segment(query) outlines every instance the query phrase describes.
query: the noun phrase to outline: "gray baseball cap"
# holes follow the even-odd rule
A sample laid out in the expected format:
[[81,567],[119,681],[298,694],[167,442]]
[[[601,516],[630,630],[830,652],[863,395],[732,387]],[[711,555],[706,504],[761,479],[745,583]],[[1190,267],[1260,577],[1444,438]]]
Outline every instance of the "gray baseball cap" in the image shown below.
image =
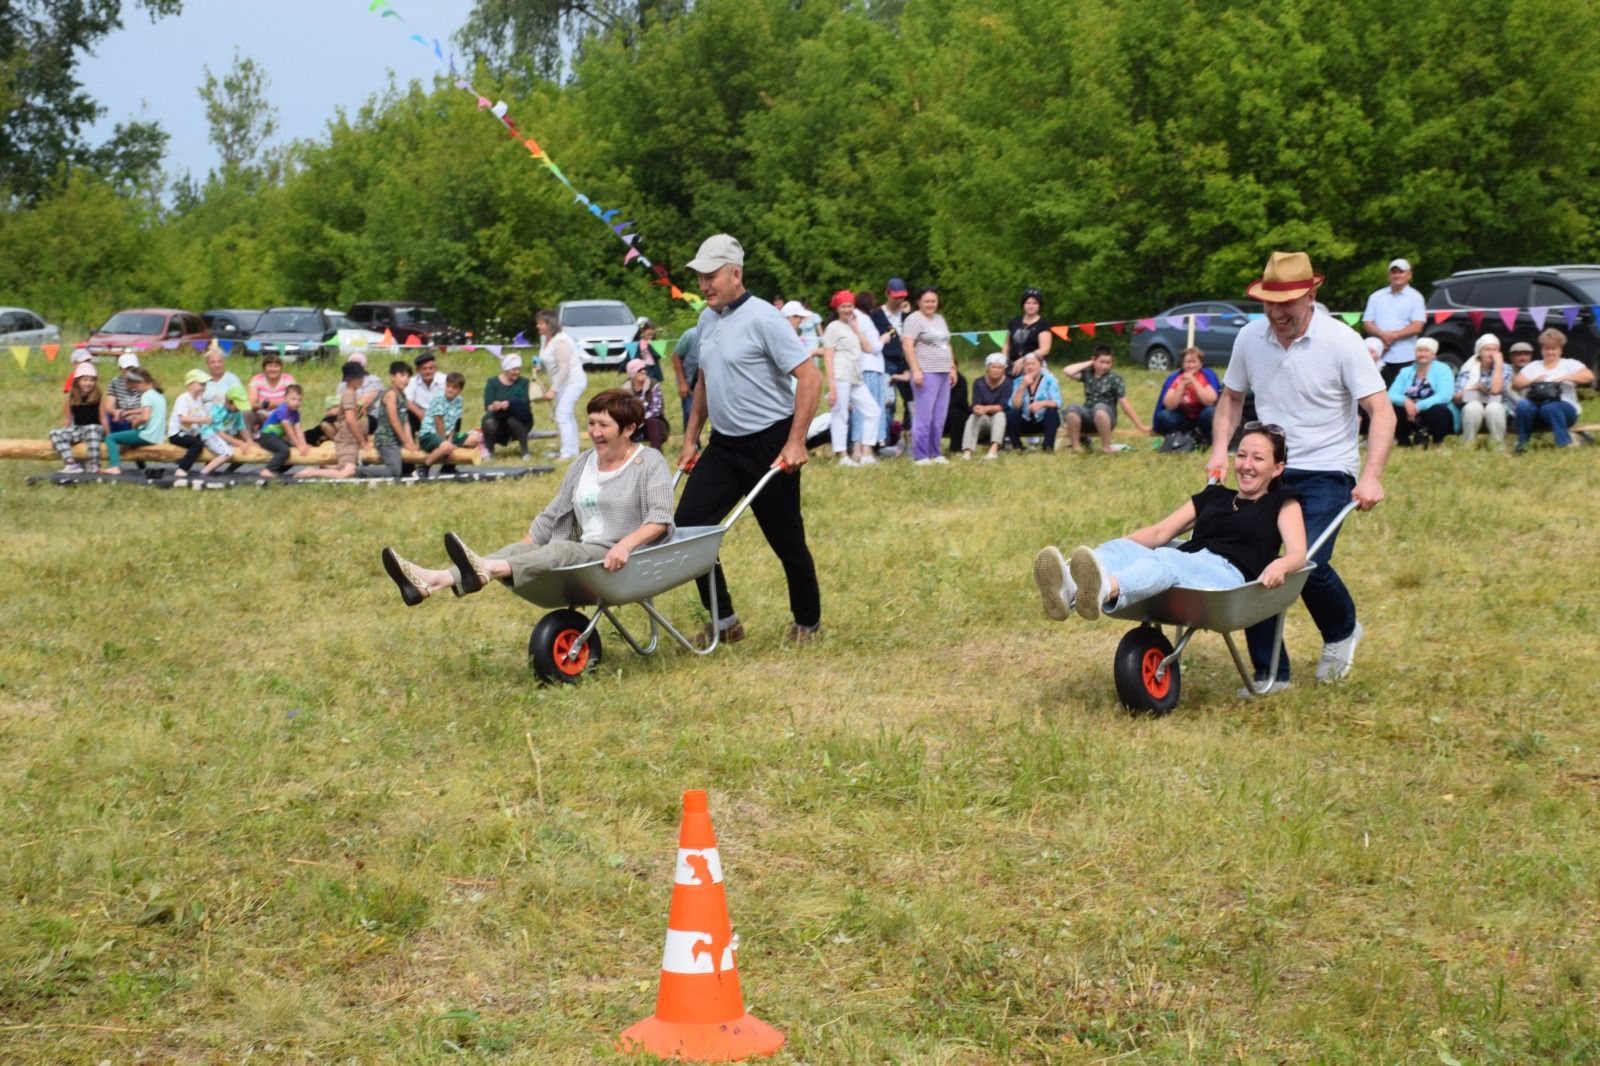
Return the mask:
[[696,257],[687,264],[687,269],[699,273],[711,273],[726,265],[743,266],[744,256],[742,247],[738,240],[727,234],[718,234],[708,238],[700,245]]

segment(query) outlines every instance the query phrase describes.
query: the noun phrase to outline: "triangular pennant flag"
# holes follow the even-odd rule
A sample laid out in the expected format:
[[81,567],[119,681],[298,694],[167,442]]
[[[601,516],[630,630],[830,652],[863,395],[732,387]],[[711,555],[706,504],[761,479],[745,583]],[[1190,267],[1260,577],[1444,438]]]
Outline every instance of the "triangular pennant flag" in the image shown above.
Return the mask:
[[648,258],[641,256],[640,259],[641,264],[647,268],[653,267],[652,263]]
[[636,224],[632,219],[621,223],[614,224],[612,227],[613,231],[619,235],[627,228]]
[[179,340],[166,340],[161,343],[162,348],[169,351],[178,349],[182,342]]
[[1565,307],[1562,311],[1567,331],[1571,332],[1575,326],[1580,310],[1576,307]]
[[1252,312],[1247,316],[1249,321],[1253,322],[1263,320],[1265,316],[1263,312]]
[[668,272],[665,266],[658,266],[654,268],[654,272],[658,278],[665,280]]
[[963,332],[959,334],[967,343],[975,345],[978,343],[978,338],[979,334],[974,330],[969,332]]
[[412,34],[409,39],[425,47],[428,47],[428,40],[419,34]]
[[11,354],[20,369],[26,368],[29,351],[28,346],[10,346]]
[[364,348],[368,346],[369,342],[367,338],[363,337],[358,337],[348,342],[350,346],[358,348]]
[[601,215],[602,221],[611,226],[611,221],[614,216],[620,213],[620,209],[609,209]]
[[207,350],[208,342],[203,340],[197,340],[192,342],[192,346],[196,352],[203,352]]
[[1070,342],[1070,327],[1062,325],[1060,326],[1053,326],[1050,331],[1054,336],[1065,342]]
[[218,342],[219,346],[225,355],[231,354],[233,348],[237,342],[230,339],[225,339]]
[[630,245],[638,238],[638,234],[629,233],[629,234],[622,235],[622,240]]
[[391,329],[386,327],[380,342],[381,345],[387,347],[394,347],[396,342],[394,335]]
[[530,138],[524,141],[525,146],[535,158],[542,155],[542,150],[534,139]]
[[1591,314],[1595,317],[1596,321],[1600,321],[1600,305],[1591,305]]
[[1485,313],[1483,310],[1471,310],[1468,313],[1473,325],[1474,332],[1480,332],[1482,327],[1482,323]]
[[625,357],[630,359],[638,354],[638,346],[637,342],[631,341],[624,344],[623,348]]
[[505,101],[501,100],[496,102],[491,109],[491,113],[497,118],[504,120],[508,112],[508,106]]
[[47,361],[54,362],[60,349],[60,344],[44,344],[41,349],[47,357]]
[[422,340],[420,336],[416,334],[408,334],[403,345],[409,347],[422,345]]
[[1188,324],[1187,319],[1188,316],[1168,316],[1166,319],[1167,324],[1172,328],[1179,329],[1186,329]]
[[523,331],[518,331],[511,342],[512,346],[517,347],[517,346],[526,347],[531,346],[529,341]]
[[1095,336],[1097,324],[1093,322],[1079,323],[1076,328],[1091,338]]
[[[399,19],[402,17],[397,12],[391,9],[383,10],[381,17],[385,18],[392,17]],[[405,21],[402,18],[401,21]]]
[[1444,322],[1452,316],[1454,312],[1450,310],[1442,310],[1433,312],[1433,318],[1436,325]]
[[1357,326],[1362,320],[1360,312],[1343,312],[1338,315],[1345,323],[1353,328]]
[[598,217],[602,216],[603,209],[600,205],[590,202],[589,209],[590,213]]
[[369,13],[375,11],[380,7],[385,6],[386,0],[371,0],[368,9]]
[[260,341],[253,339],[249,339],[245,341],[245,345],[248,351],[253,352],[260,352],[262,346]]
[[1003,345],[1007,335],[1005,330],[990,331],[985,335],[998,346]]
[[1514,330],[1518,314],[1518,309],[1514,308],[1501,308],[1498,313],[1501,319],[1505,324],[1508,331]]
[[1141,330],[1148,331],[1153,331],[1157,329],[1157,324],[1155,318],[1145,318],[1138,320],[1135,324],[1135,333]]
[[638,249],[633,247],[629,247],[625,256],[624,265],[626,265],[636,258],[640,256]]
[[664,358],[666,354],[667,341],[663,340],[655,340],[650,342],[650,346],[655,355],[660,358]]
[[595,352],[598,357],[603,358],[609,355],[610,349],[609,345],[603,341],[595,342]]
[[698,311],[703,310],[706,305],[706,301],[700,296],[693,294],[685,294],[684,298],[690,305],[694,309]]
[[1207,314],[1196,314],[1194,317],[1197,331],[1209,331],[1211,315]]
[[437,58],[442,60],[444,58],[440,42],[434,38],[432,43],[434,53]]
[[1542,331],[1544,328],[1549,309],[1548,307],[1532,307],[1528,309],[1529,316],[1533,323],[1535,330]]
[[486,345],[485,348],[490,354],[497,358],[501,356],[503,350],[503,346],[498,344],[493,344],[491,345]]
[[465,344],[460,346],[460,350],[471,353],[477,351],[477,346],[472,344]]
[[479,109],[485,109],[492,106],[492,102],[486,97],[480,95],[477,101]]
[[1111,322],[1111,326],[1118,336],[1124,335],[1124,332],[1126,323],[1122,321]]
[[[670,286],[670,296],[674,299],[681,299],[684,295],[683,291],[675,286]],[[670,284],[664,281],[659,281],[656,283],[665,285]]]

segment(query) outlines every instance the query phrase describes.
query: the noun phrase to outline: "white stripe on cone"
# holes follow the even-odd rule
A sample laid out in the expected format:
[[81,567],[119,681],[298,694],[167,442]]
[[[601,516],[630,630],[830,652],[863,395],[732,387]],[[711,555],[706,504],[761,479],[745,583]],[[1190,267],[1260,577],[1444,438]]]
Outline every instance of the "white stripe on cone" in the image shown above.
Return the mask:
[[729,972],[735,969],[734,952],[738,945],[738,935],[734,935],[730,944],[724,948],[720,968],[714,965],[711,933],[667,929],[661,968],[665,972],[680,974],[710,974],[718,972]]
[[[723,883],[723,875],[717,848],[703,849],[678,849],[674,878],[674,884],[696,886]],[[709,875],[710,881],[704,880],[705,874]]]

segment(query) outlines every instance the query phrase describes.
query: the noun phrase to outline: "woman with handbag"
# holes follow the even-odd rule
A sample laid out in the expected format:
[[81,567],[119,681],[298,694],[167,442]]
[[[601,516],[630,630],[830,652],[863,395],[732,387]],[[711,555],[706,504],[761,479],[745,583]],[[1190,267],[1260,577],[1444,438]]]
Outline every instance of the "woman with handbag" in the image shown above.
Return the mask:
[[1577,360],[1563,356],[1567,335],[1552,327],[1540,333],[1538,338],[1542,360],[1528,363],[1513,379],[1513,386],[1521,391],[1523,398],[1516,406],[1515,415],[1518,438],[1515,450],[1518,454],[1525,452],[1532,432],[1540,423],[1550,428],[1557,448],[1573,444],[1570,428],[1581,415],[1575,387],[1594,384],[1594,373]]

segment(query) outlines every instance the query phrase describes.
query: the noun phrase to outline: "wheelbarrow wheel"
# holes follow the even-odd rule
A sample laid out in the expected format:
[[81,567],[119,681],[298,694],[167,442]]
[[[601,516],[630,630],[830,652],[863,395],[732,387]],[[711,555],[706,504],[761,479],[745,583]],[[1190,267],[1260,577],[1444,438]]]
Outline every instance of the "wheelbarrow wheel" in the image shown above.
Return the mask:
[[580,679],[586,670],[598,664],[602,657],[601,639],[597,629],[579,646],[579,638],[587,627],[589,620],[579,612],[571,609],[561,609],[544,615],[534,627],[530,636],[528,652],[531,666],[540,679],[546,682],[573,683]]
[[1157,678],[1157,672],[1163,659],[1172,653],[1173,646],[1157,627],[1141,626],[1128,632],[1121,640],[1115,653],[1114,670],[1115,685],[1120,702],[1132,712],[1165,715],[1175,707],[1179,699],[1181,679],[1179,662],[1175,659]]

